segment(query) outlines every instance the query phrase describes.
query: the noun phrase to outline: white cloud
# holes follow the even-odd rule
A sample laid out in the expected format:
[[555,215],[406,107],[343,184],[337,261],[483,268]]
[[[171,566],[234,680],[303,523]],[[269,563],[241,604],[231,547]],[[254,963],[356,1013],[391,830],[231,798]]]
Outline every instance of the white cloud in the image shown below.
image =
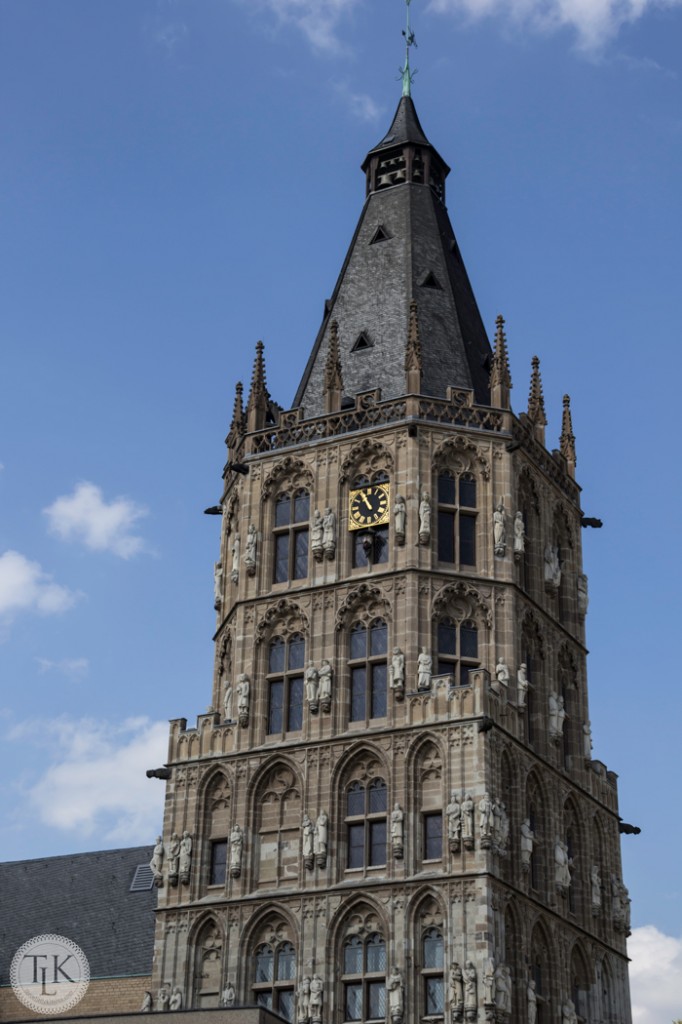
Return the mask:
[[90,667],[88,659],[84,657],[68,659],[63,659],[56,661],[38,656],[36,660],[38,663],[41,673],[52,672],[56,672],[69,678],[75,680],[80,679],[87,675]]
[[671,1021],[682,1019],[682,937],[675,937],[664,934],[651,924],[634,929],[628,941],[628,953],[631,958],[630,975],[632,1002],[633,1024],[667,1024]]
[[358,120],[365,122],[375,122],[384,112],[383,108],[374,101],[368,94],[352,92],[346,83],[338,83],[335,88],[337,94],[347,106],[352,116]]
[[107,503],[103,498],[101,489],[93,483],[83,482],[76,486],[73,494],[58,497],[53,504],[43,510],[49,521],[49,531],[68,541],[77,540],[83,542],[89,549],[97,551],[109,551],[125,559],[132,557],[145,549],[145,541],[133,532],[134,523],[148,514],[148,510],[127,498],[119,497]]
[[188,35],[188,28],[186,24],[182,22],[172,22],[159,26],[154,30],[153,37],[155,42],[166,50],[166,53],[169,58],[173,56],[178,46]]
[[60,719],[37,723],[33,721],[17,725],[8,733],[8,739],[27,741],[40,732],[52,758],[52,763],[27,793],[28,810],[45,826],[86,837],[97,833],[100,842],[132,844],[146,842],[158,831],[163,809],[164,786],[156,780],[146,778],[145,770],[163,764],[167,756],[168,722],[153,722],[146,718],[132,718],[117,724],[96,719],[73,719],[63,715]]
[[67,588],[53,582],[51,576],[44,572],[39,563],[31,561],[17,551],[9,550],[0,555],[0,617],[18,611],[36,611],[43,614],[56,614],[67,610],[73,605],[78,595]]
[[273,12],[281,22],[293,23],[303,32],[313,47],[318,50],[337,50],[340,46],[337,34],[339,23],[358,5],[358,0],[247,0],[250,5],[267,9]]
[[431,0],[429,10],[443,13],[450,12],[476,19],[484,17],[506,18],[522,27],[528,27],[542,31],[552,31],[565,27],[571,28],[577,33],[580,45],[586,49],[595,49],[612,37],[625,25],[636,21],[646,13],[661,8],[679,6],[682,0]]

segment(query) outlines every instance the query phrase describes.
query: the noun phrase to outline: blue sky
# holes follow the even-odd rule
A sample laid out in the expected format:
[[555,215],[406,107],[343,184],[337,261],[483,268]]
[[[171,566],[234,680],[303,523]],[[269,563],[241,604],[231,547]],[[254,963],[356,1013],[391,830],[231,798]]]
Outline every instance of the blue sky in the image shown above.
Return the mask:
[[[0,375],[0,719],[5,808],[3,858],[14,859],[151,841],[159,828],[162,784],[144,779],[144,769],[164,762],[166,719],[203,712],[211,696],[212,568],[218,548],[218,521],[200,513],[217,500],[235,380],[249,380],[255,341],[264,338],[271,392],[289,405],[361,208],[365,188],[358,164],[386,129],[398,99],[404,5],[395,0],[3,0],[0,10],[0,252],[2,368]],[[644,830],[622,844],[639,950],[633,969],[638,1024],[669,1019],[682,986],[682,908],[679,733],[682,711],[676,653],[681,489],[677,437],[682,121],[682,2],[645,0],[412,0],[417,42],[414,97],[426,133],[452,167],[447,204],[484,318],[491,332],[498,311],[507,318],[516,411],[526,408],[531,355],[541,356],[551,447],[558,442],[562,393],[571,393],[585,510],[607,524],[583,535],[591,592],[588,632],[591,709],[596,755],[620,775],[621,814]]]

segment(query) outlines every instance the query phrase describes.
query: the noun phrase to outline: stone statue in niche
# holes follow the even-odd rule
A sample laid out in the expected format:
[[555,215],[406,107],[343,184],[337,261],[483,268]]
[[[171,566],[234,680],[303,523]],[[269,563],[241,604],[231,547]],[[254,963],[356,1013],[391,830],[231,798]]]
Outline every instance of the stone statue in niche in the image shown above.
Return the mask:
[[300,982],[297,991],[297,1021],[301,1024],[306,1024],[310,1019],[310,996],[311,980],[309,976],[304,976]]
[[579,574],[577,580],[577,593],[579,614],[583,616],[587,614],[589,602],[588,587],[588,577],[584,574]]
[[157,1011],[164,1012],[168,1010],[171,996],[170,989],[165,984],[157,991]]
[[309,1006],[310,1020],[313,1022],[320,1022],[322,1018],[323,990],[323,982],[319,975],[315,973],[310,982],[310,993]]
[[230,875],[235,878],[240,876],[241,870],[243,852],[244,834],[239,824],[235,824],[231,829],[229,846],[230,850]]
[[493,528],[494,550],[495,555],[502,558],[506,552],[506,514],[504,504],[500,501],[493,514]]
[[526,663],[522,663],[519,667],[517,673],[517,703],[519,708],[525,708],[527,695],[530,684],[527,673],[527,667]]
[[405,499],[401,496],[397,494],[394,504],[394,523],[396,542],[401,546],[405,543],[406,529],[406,504]]
[[591,901],[592,912],[595,916],[599,913],[602,903],[602,882],[600,872],[598,865],[592,865],[590,873]]
[[322,517],[319,510],[315,510],[314,513],[311,526],[311,547],[315,560],[319,562],[323,560],[324,546],[323,536],[324,530]]
[[495,1003],[497,1008],[502,1014],[511,1015],[512,1009],[512,984],[510,968],[501,963],[496,969],[495,974]]
[[302,832],[302,854],[305,866],[310,871],[314,866],[314,824],[309,816],[306,812],[303,816],[301,828]]
[[233,720],[233,687],[227,680],[225,684],[223,702],[223,709],[225,721],[229,722]]
[[564,722],[566,717],[563,697],[552,690],[549,696],[549,731],[550,739],[557,743],[562,738]]
[[331,708],[333,670],[330,663],[327,659],[323,659],[319,671],[319,686],[318,697],[321,708],[323,712],[328,713]]
[[169,1007],[171,1011],[177,1011],[182,1009],[183,1005],[183,995],[180,987],[176,986],[173,990],[170,998]]
[[496,685],[492,688],[499,694],[507,694],[510,676],[509,668],[503,658],[499,656],[495,671]]
[[422,647],[418,659],[418,679],[417,686],[418,690],[422,691],[431,689],[432,670],[432,658],[425,647]]
[[465,1016],[467,1021],[476,1021],[478,1014],[477,979],[477,973],[473,962],[467,961],[463,970],[464,992],[464,1004]]
[[399,1024],[402,1022],[404,1013],[404,984],[402,974],[398,967],[395,964],[391,969],[386,981],[386,987],[388,996],[389,1010],[389,1015],[393,1024]]
[[583,738],[583,753],[586,760],[592,760],[592,755],[593,743],[592,739],[591,724],[589,720],[584,723],[582,728]]
[[333,559],[335,555],[336,545],[336,515],[330,507],[326,507],[323,518],[323,547],[325,556],[329,560]]
[[153,999],[150,991],[146,991],[144,994],[143,999],[140,1010],[141,1013],[151,1012],[153,1008]]
[[389,687],[395,691],[397,700],[404,698],[405,676],[405,656],[399,647],[394,647],[389,668]]
[[464,845],[466,849],[473,849],[474,843],[474,828],[473,824],[474,812],[474,803],[471,795],[467,793],[464,797],[461,804],[462,820],[462,837]]
[[180,882],[183,884],[188,884],[190,879],[192,852],[192,837],[188,831],[184,831],[180,842],[179,865]]
[[535,834],[531,826],[530,818],[526,818],[523,822],[520,829],[521,835],[520,849],[521,855],[521,864],[524,872],[529,872],[534,848]]
[[520,510],[515,513],[513,524],[513,549],[515,561],[519,561],[525,550],[525,541],[526,539],[523,515]]
[[452,791],[450,797],[450,802],[446,808],[446,813],[449,847],[452,852],[458,852],[460,848],[462,825],[462,815],[461,808],[456,791]]
[[570,869],[571,861],[568,854],[568,848],[565,842],[557,838],[555,842],[554,852],[555,866],[555,882],[557,890],[561,895],[566,895],[571,884],[571,876]]
[[157,836],[156,843],[154,847],[152,858],[149,865],[154,877],[154,883],[157,888],[163,886],[163,874],[164,848],[162,836]]
[[431,504],[429,495],[427,491],[423,489],[419,507],[419,543],[425,545],[429,543],[431,535]]
[[257,557],[257,531],[254,524],[250,524],[248,528],[244,557],[244,563],[247,569],[247,575],[252,576],[256,573]]
[[487,791],[483,796],[478,805],[479,817],[479,828],[481,840],[481,848],[490,848],[492,835],[494,818],[493,811],[493,806]]
[[404,813],[397,801],[391,814],[390,828],[391,840],[394,857],[399,860],[403,858],[404,826]]
[[562,1024],[578,1024],[578,1019],[575,1007],[573,1001],[569,998],[564,1003],[562,1007]]
[[228,1008],[234,1007],[236,1000],[236,990],[231,981],[228,981],[225,988],[222,993],[221,998],[221,1006]]
[[463,972],[458,962],[453,962],[450,971],[450,994],[451,1010],[452,1016],[455,1021],[461,1021],[462,1017],[464,1001],[464,991]]
[[216,610],[220,609],[222,602],[222,588],[223,572],[222,563],[219,561],[214,564],[214,606]]
[[311,713],[316,714],[319,708],[319,674],[312,660],[308,664],[305,674],[306,699],[308,703]]
[[549,543],[545,546],[544,555],[544,579],[546,588],[556,591],[559,587],[561,582],[562,572],[560,564],[559,551],[558,546]]
[[482,982],[483,986],[483,1000],[484,1006],[490,1006],[495,1005],[495,1001],[496,981],[495,976],[496,968],[494,958],[488,958],[485,965]]
[[234,583],[238,583],[239,573],[239,567],[241,548],[241,542],[239,533],[236,531],[231,549],[232,557],[231,578]]
[[177,833],[172,833],[167,849],[168,869],[168,879],[171,885],[177,886],[178,882],[178,873],[180,849],[180,839]]
[[328,843],[328,824],[329,820],[326,811],[322,810],[317,819],[314,830],[314,852],[318,867],[323,868],[326,866]]
[[493,804],[493,809],[495,817],[494,842],[498,853],[503,856],[507,854],[510,826],[508,813],[504,802]]
[[237,677],[236,693],[237,691],[237,706],[239,722],[240,726],[247,727],[249,720],[250,694],[250,684],[249,677],[243,673]]
[[611,880],[612,904],[612,917],[615,929],[628,935],[630,934],[630,901],[628,889],[619,877],[612,873]]
[[536,990],[536,983],[534,979],[530,979],[527,988],[527,1008],[528,1024],[537,1024],[538,1000]]

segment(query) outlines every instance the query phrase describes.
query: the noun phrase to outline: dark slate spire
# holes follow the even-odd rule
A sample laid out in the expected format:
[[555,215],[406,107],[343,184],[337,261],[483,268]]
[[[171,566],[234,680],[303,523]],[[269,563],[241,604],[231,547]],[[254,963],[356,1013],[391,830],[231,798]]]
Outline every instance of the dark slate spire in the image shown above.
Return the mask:
[[323,321],[293,404],[304,409],[306,417],[325,413],[325,377],[332,321],[338,323],[339,353],[346,397],[381,387],[383,400],[406,394],[405,359],[410,330],[411,302],[418,303],[421,358],[421,395],[445,398],[447,387],[473,390],[476,403],[490,405],[489,379],[492,353],[445,206],[445,181],[450,169],[427,139],[410,96],[402,96],[387,135],[369,152],[362,166],[366,176],[367,200],[331,299],[327,302]]

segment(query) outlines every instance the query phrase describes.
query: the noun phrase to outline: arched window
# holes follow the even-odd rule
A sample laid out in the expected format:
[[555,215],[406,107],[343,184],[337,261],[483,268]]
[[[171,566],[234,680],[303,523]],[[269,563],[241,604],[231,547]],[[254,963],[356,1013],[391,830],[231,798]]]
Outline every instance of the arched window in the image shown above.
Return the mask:
[[215,921],[209,920],[201,929],[196,938],[194,960],[194,990],[192,1005],[199,1009],[220,1006],[222,955],[222,934]]
[[274,637],[269,645],[267,682],[268,690],[268,718],[267,733],[271,735],[301,730],[303,719],[303,699],[305,652],[305,640],[300,634],[294,634],[286,641],[281,637]]
[[530,974],[535,983],[535,988],[537,999],[537,1024],[550,1024],[554,1019],[551,1012],[552,988],[550,973],[551,952],[548,938],[542,926],[535,926],[531,940],[531,955]]
[[364,940],[356,935],[349,937],[344,944],[343,957],[344,1021],[353,1022],[385,1021],[386,1015],[386,977],[387,961],[385,941],[379,933],[372,933]]
[[229,832],[231,795],[229,783],[226,777],[221,773],[213,778],[206,790],[204,810],[204,819],[207,825],[205,834],[209,841],[209,861],[208,884],[224,886],[227,875],[227,837]]
[[476,566],[476,557],[477,488],[475,479],[470,473],[464,473],[458,476],[449,471],[444,471],[438,477],[437,485],[438,501],[438,561],[463,566]]
[[259,889],[272,889],[282,885],[292,885],[299,873],[299,847],[302,812],[299,781],[289,766],[277,763],[265,776],[254,795],[254,809],[257,827],[255,836],[256,842],[255,859],[256,881]]
[[469,672],[480,665],[478,649],[478,631],[475,622],[466,620],[458,624],[451,618],[444,618],[437,624],[437,648],[438,654],[437,671],[439,675],[443,674],[452,675],[455,682],[465,686],[469,681]]
[[443,856],[443,830],[442,759],[440,750],[434,743],[428,742],[422,746],[415,767],[415,805],[420,809],[422,825],[422,840],[419,855],[422,861],[441,861]]
[[366,785],[356,780],[349,785],[346,796],[347,868],[352,869],[381,866],[386,865],[388,791],[384,779],[374,778]]
[[256,948],[254,958],[254,978],[252,988],[256,1004],[278,1013],[288,1021],[294,1021],[294,984],[296,973],[296,960],[295,949],[291,942],[286,941],[278,944],[268,942],[262,943]]
[[444,948],[443,935],[439,929],[432,927],[425,932],[422,939],[422,967],[421,971],[423,990],[423,1013],[427,1016],[442,1016],[444,1012]]
[[[389,526],[387,522],[374,526],[353,530],[352,534],[353,548],[353,567],[365,567],[369,566],[388,562],[389,546]],[[386,472],[378,471],[371,475],[363,474],[356,476],[353,480],[351,487],[352,491],[380,484],[385,484],[389,482],[389,478]]]
[[387,654],[388,644],[387,625],[382,619],[376,619],[370,625],[369,629],[360,621],[351,628],[349,661],[350,673],[350,721],[354,722],[386,717],[387,708]]
[[277,583],[306,578],[308,574],[308,542],[310,507],[309,493],[301,488],[292,494],[285,492],[278,495],[275,502],[274,546],[274,560],[273,581]]

